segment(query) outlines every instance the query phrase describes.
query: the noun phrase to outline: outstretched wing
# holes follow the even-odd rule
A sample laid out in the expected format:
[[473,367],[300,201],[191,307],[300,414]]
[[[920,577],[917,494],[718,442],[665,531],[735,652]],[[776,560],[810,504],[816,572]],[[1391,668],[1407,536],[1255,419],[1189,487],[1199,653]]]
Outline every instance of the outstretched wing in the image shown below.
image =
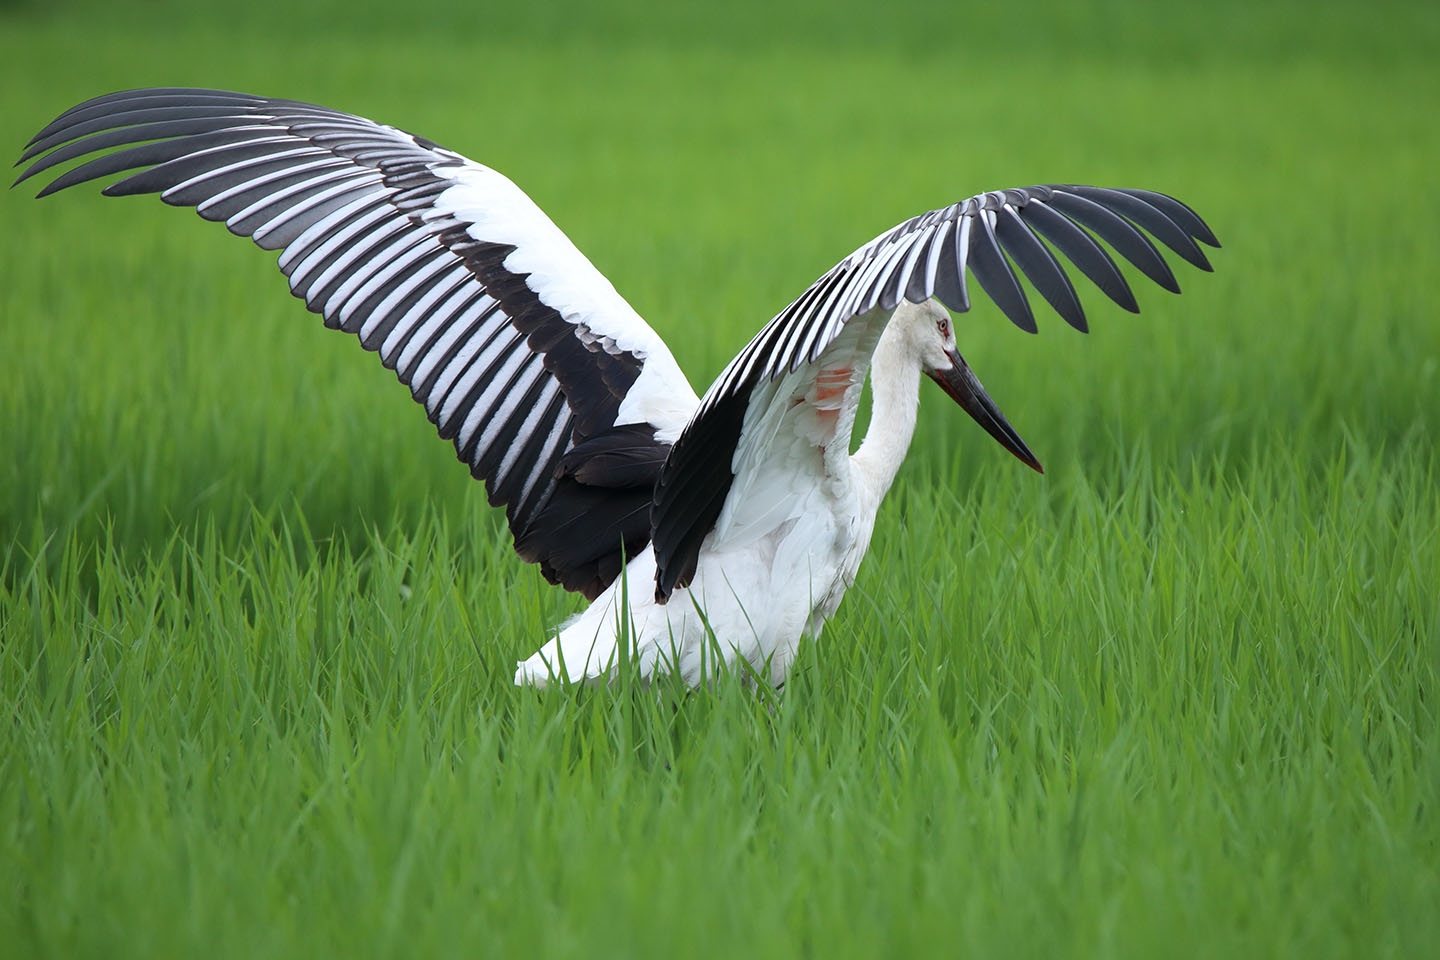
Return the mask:
[[1042,237],[1121,307],[1138,313],[1136,301],[1120,270],[1096,238],[1105,241],[1148,277],[1169,291],[1180,292],[1173,273],[1144,230],[1197,268],[1212,269],[1195,240],[1219,247],[1214,234],[1192,209],[1172,197],[1151,191],[1080,186],[1037,186],[986,193],[908,220],[867,243],[836,265],[770,321],[723,371],[705,395],[697,413],[676,442],[660,474],[652,517],[652,537],[657,563],[656,597],[662,600],[693,577],[701,545],[720,515],[734,479],[733,462],[748,408],[759,388],[818,359],[852,319],[877,310],[888,316],[903,298],[919,304],[933,296],[954,312],[970,309],[966,269],[1016,326],[1035,333],[1035,318],[1012,263],[1017,265],[1043,297],[1070,325],[1085,333],[1086,317],[1069,277]]
[[86,159],[48,184],[39,194],[137,169],[103,189],[108,196],[158,192],[167,203],[189,206],[279,256],[292,293],[330,326],[353,334],[405,383],[477,479],[484,480],[491,504],[504,505],[520,556],[540,564],[548,580],[593,597],[618,574],[622,556],[637,553],[648,542],[651,493],[662,459],[699,402],[664,343],[536,205],[504,176],[418,136],[322,106],[224,91],[154,87],[97,97],[67,111],[37,134],[20,162],[35,159],[16,183],[71,160]]

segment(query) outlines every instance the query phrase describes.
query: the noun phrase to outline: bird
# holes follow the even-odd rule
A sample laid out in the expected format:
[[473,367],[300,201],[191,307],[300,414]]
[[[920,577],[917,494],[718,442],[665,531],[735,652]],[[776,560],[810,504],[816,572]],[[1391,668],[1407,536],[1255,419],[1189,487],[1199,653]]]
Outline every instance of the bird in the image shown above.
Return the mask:
[[[291,293],[330,327],[351,334],[401,381],[507,519],[516,552],[550,582],[590,600],[588,607],[549,630],[543,647],[516,665],[516,685],[611,683],[625,670],[647,682],[670,676],[693,688],[728,670],[782,688],[803,641],[815,644],[855,580],[880,508],[913,439],[922,376],[932,380],[1011,454],[1039,473],[1043,467],[986,391],[958,348],[952,315],[970,310],[970,276],[1013,324],[1032,334],[1038,329],[1020,274],[1073,329],[1088,331],[1086,314],[1058,253],[1119,307],[1138,313],[1135,296],[1106,245],[1161,287],[1179,293],[1175,275],[1151,238],[1202,271],[1213,269],[1198,244],[1221,246],[1208,225],[1184,202],[1151,190],[1056,184],[988,191],[905,220],[850,252],[765,324],[698,396],[663,340],[534,202],[506,176],[419,135],[316,104],[205,88],[156,86],[88,99],[58,116],[27,143],[17,184],[74,160],[36,196],[99,180],[107,197],[157,193],[165,203],[189,207],[277,256]],[[852,454],[851,436],[867,377],[873,394],[870,428]]]

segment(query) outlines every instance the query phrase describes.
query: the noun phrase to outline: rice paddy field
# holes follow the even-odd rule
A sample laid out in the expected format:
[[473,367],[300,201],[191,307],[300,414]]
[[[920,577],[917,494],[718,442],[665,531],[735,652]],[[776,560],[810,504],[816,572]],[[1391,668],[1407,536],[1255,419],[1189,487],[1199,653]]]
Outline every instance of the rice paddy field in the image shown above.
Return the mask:
[[986,189],[1056,181],[1159,188],[1196,206],[1224,241],[1212,276],[1178,264],[1179,298],[1130,273],[1144,312],[1133,317],[1083,289],[1093,333],[1082,337],[1048,313],[1029,337],[984,302],[957,322],[961,349],[1048,471],[1026,471],[928,385],[915,446],[884,509],[861,577],[820,642],[804,649],[781,699],[726,681],[687,696],[673,688],[513,689],[512,670],[577,603],[514,558],[502,519],[388,372],[288,297],[270,256],[155,198],[101,200],[89,186],[38,203],[22,188],[0,199],[0,957],[516,956],[1421,957],[1440,943],[1440,349],[1439,7],[1430,3],[985,4],[563,4],[39,3],[0,4],[0,140],[14,155],[54,115],[86,97],[137,85],[205,85],[310,100],[402,125],[508,173],[537,200],[665,338],[700,389],[763,322],[850,249],[904,218]]

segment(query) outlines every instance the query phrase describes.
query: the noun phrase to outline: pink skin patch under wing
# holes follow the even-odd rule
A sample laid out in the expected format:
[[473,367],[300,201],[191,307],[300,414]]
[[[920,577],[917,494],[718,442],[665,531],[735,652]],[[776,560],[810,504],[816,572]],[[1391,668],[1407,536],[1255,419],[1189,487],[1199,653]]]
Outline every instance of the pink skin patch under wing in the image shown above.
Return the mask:
[[815,411],[816,417],[823,429],[831,431],[835,428],[843,398],[852,383],[853,367],[843,367],[823,370],[816,376],[810,398],[810,402]]

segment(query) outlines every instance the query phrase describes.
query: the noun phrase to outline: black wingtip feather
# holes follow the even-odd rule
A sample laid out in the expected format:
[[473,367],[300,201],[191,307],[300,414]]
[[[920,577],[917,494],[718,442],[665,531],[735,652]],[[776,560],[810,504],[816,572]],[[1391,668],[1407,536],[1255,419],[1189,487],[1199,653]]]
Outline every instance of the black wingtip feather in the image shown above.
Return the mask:
[[186,95],[152,95],[150,91],[141,90],[127,92],[105,102],[91,101],[73,108],[42,129],[30,143],[56,135],[74,127],[102,117],[111,116],[134,109],[157,110],[164,108],[205,107],[212,112],[219,108],[238,109],[249,113],[267,102],[260,98],[214,91],[204,91],[200,94]]
[[988,218],[983,212],[975,215],[970,237],[969,266],[982,287],[1007,317],[1019,328],[1029,333],[1037,333],[1038,329],[1031,307],[1000,247]]
[[1148,231],[1178,255],[1196,267],[1208,271],[1213,270],[1203,253],[1186,231],[1160,208],[1145,199],[1123,191],[1091,186],[1075,186],[1070,188],[1072,192],[1092,200],[1131,220]]
[[1049,203],[1067,216],[1098,234],[1155,283],[1173,293],[1180,293],[1180,287],[1169,266],[1147,237],[1123,217],[1094,200],[1071,191],[1070,187],[1056,187]]
[[1183,202],[1169,195],[1149,190],[1130,188],[1113,188],[1120,192],[1143,199],[1164,211],[1192,237],[1214,248],[1221,248],[1220,242],[1206,222],[1193,209]]
[[1012,207],[1006,206],[996,213],[995,233],[1001,245],[1041,294],[1069,325],[1083,333],[1088,331],[1088,324],[1077,294],[1065,271],[1034,234],[1026,227]]
[[1069,219],[1042,202],[1033,201],[1019,208],[1018,214],[1023,221],[1052,243],[1062,253],[1111,300],[1129,312],[1138,312],[1139,308],[1132,290],[1118,267],[1106,251],[1090,235]]

